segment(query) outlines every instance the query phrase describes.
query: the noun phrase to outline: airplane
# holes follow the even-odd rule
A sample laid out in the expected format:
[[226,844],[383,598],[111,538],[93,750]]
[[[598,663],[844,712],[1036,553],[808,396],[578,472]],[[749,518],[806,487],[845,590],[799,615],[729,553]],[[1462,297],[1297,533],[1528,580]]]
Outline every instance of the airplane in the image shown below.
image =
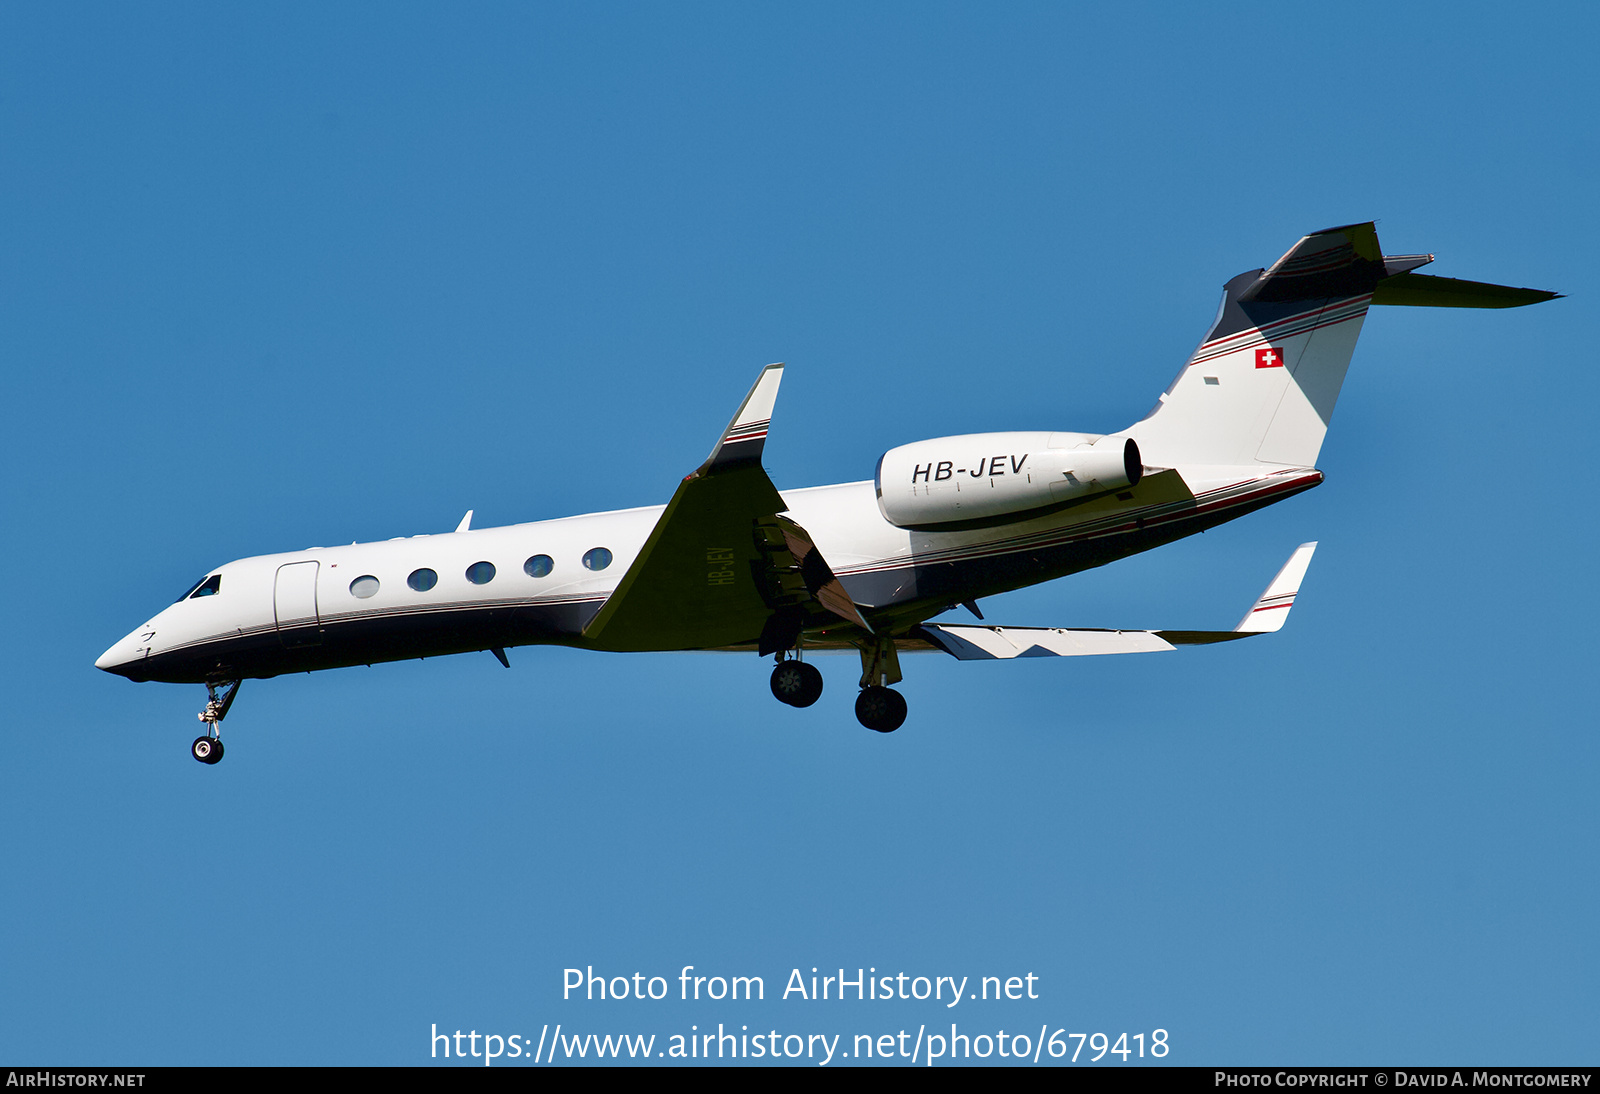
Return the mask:
[[[734,651],[775,659],[769,685],[776,699],[799,708],[818,701],[824,681],[807,652],[858,651],[862,668],[854,711],[864,727],[889,734],[906,721],[899,654],[940,651],[961,661],[1150,652],[1229,641],[1279,630],[1288,614],[1317,544],[1301,544],[1234,629],[1212,631],[999,627],[984,622],[977,600],[1103,565],[1208,529],[1313,488],[1324,480],[1315,464],[1367,310],[1373,305],[1514,308],[1559,297],[1558,293],[1418,274],[1433,255],[1383,255],[1373,222],[1329,228],[1304,237],[1271,266],[1232,278],[1208,334],[1147,416],[1113,435],[1047,431],[972,434],[919,441],[885,451],[871,480],[779,492],[761,464],[784,365],[767,365],[702,465],[682,480],[667,504],[475,530],[470,509],[453,533],[256,556],[217,567],[97,659],[97,668],[135,680],[205,684],[208,698],[190,754],[207,765],[222,759],[221,726],[244,679],[485,650],[507,667],[510,646],[557,644],[599,651]],[[977,623],[934,622],[956,606],[966,606]]]

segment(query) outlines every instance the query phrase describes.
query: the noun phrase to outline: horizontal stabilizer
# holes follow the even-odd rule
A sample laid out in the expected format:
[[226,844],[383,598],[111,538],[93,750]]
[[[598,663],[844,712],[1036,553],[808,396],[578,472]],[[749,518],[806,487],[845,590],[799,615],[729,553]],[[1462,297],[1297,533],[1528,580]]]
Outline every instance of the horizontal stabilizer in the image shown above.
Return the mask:
[[1386,305],[1436,307],[1495,308],[1519,307],[1558,298],[1562,295],[1551,291],[1512,287],[1416,273],[1406,273],[1382,280],[1373,291],[1372,305]]

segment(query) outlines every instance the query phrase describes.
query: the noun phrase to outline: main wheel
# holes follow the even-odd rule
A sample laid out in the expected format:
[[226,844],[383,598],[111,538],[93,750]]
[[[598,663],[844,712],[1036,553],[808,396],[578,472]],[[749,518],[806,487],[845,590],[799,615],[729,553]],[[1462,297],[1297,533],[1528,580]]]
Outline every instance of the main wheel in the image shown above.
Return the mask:
[[802,708],[814,704],[821,695],[823,688],[823,679],[820,671],[810,664],[796,661],[784,661],[776,666],[771,677],[771,689],[775,697],[789,705]]
[[855,709],[858,720],[867,728],[883,733],[893,732],[903,724],[907,715],[907,705],[903,697],[898,692],[886,687],[874,685],[863,689],[856,700]]
[[798,663],[804,681],[804,685],[801,693],[794,701],[794,705],[798,707],[807,707],[814,704],[820,697],[823,691],[824,685],[822,674],[814,665],[803,663]]
[[223,758],[223,746],[220,739],[207,736],[203,736],[196,739],[191,746],[191,754],[197,761],[208,764],[215,764]]

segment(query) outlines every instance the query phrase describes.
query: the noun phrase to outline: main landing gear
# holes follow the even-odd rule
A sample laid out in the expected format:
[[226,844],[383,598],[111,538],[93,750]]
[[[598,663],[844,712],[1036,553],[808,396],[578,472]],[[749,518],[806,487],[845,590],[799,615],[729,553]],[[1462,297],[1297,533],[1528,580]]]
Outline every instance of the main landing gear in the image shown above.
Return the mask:
[[903,724],[907,716],[907,703],[900,693],[886,686],[872,685],[862,689],[855,702],[855,712],[858,720],[865,727],[881,733],[893,732]]
[[[881,733],[893,732],[903,724],[907,716],[907,705],[903,696],[888,686],[902,680],[896,649],[890,637],[874,637],[871,642],[860,647],[863,671],[860,683],[861,689],[855,703],[855,714],[863,726]],[[809,707],[817,701],[823,690],[823,676],[814,666],[799,659],[797,649],[779,651],[770,682],[773,695],[780,701],[798,708]]]
[[823,690],[823,678],[819,670],[812,665],[796,659],[784,660],[782,652],[773,671],[770,683],[773,694],[779,701],[798,708],[808,707],[816,702]]
[[[198,716],[199,720],[207,725],[207,733],[195,739],[191,747],[191,754],[197,761],[207,764],[217,764],[223,758],[224,750],[220,737],[220,724],[231,706],[240,685],[240,680],[207,683],[209,698],[206,707]],[[223,695],[219,698],[218,687],[225,689]]]
[[863,670],[860,685],[862,689],[855,703],[855,714],[863,726],[881,733],[893,732],[903,724],[907,716],[906,700],[896,691],[886,685],[900,682],[903,677],[899,667],[897,653],[892,638],[879,635],[872,644],[860,646]]

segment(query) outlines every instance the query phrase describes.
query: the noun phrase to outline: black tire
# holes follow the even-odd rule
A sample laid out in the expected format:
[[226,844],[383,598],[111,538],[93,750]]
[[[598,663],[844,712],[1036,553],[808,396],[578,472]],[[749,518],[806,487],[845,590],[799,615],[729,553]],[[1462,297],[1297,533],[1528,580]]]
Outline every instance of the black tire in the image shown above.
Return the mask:
[[863,726],[881,733],[893,732],[903,724],[907,715],[907,703],[899,693],[889,688],[875,685],[863,689],[858,696],[855,706],[856,716]]
[[823,683],[821,674],[814,666],[796,661],[784,661],[774,668],[770,682],[772,693],[780,701],[795,707],[806,707],[812,705],[821,695]]
[[208,736],[202,736],[195,739],[191,747],[191,754],[196,761],[207,764],[214,764],[221,760],[222,754],[222,746],[219,739]]
[[801,694],[793,701],[792,705],[803,708],[813,705],[821,696],[824,686],[823,676],[815,666],[808,663],[796,662],[803,677],[804,684]]

